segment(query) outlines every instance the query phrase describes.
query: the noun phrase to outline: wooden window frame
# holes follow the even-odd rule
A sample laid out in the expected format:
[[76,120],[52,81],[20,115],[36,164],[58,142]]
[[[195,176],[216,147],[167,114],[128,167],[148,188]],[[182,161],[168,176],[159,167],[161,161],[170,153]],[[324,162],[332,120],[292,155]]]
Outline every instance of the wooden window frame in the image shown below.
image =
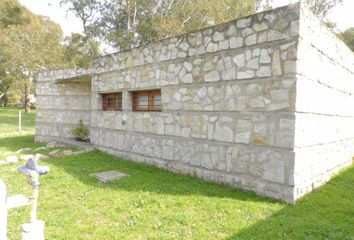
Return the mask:
[[[116,92],[112,93],[105,93],[101,94],[102,96],[102,107],[103,111],[122,111],[122,92]],[[109,106],[109,100],[112,99],[113,99],[114,103],[114,106],[112,107]]]
[[[136,91],[132,92],[132,101],[133,111],[138,111],[142,112],[147,111],[151,111],[160,112],[161,110],[161,100],[160,101],[160,105],[158,106],[154,106],[154,97],[156,96],[160,96],[160,100],[161,98],[161,89],[155,89],[153,90],[148,90]],[[142,96],[146,96],[148,99],[148,101],[147,108],[139,108],[138,102],[138,98]]]

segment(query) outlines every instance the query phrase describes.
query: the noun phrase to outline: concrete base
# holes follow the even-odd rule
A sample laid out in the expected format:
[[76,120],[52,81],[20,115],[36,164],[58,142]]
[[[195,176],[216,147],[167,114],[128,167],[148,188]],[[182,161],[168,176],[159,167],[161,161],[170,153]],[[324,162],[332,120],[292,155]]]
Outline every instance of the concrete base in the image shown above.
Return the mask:
[[111,171],[104,172],[98,173],[94,173],[89,175],[91,176],[95,176],[98,179],[103,182],[106,182],[119,179],[123,177],[129,176],[129,175],[113,170]]
[[36,222],[23,224],[22,227],[22,240],[45,240],[44,233],[45,222],[41,220],[37,220]]
[[91,149],[94,147],[91,143],[87,142],[83,142],[77,141],[76,140],[72,138],[56,137],[47,137],[44,139],[38,139],[37,143],[38,142],[55,142],[68,146],[75,146],[81,149]]

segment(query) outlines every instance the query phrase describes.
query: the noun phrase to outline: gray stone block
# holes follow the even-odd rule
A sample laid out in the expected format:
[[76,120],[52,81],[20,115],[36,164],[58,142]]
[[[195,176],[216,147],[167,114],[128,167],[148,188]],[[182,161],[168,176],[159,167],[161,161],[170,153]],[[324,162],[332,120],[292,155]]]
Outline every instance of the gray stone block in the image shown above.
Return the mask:
[[106,182],[120,179],[121,178],[129,176],[130,175],[124,174],[126,173],[119,172],[115,170],[110,171],[104,172],[90,174],[90,176],[94,176],[98,179],[103,182]]

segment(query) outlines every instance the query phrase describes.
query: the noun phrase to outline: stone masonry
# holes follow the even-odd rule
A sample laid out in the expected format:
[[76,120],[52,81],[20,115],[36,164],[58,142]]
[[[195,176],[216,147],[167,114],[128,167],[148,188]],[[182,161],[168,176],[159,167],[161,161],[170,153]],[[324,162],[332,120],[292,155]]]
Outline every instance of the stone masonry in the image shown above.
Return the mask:
[[[292,203],[297,199],[327,181],[331,175],[349,164],[354,153],[354,57],[351,51],[330,32],[304,7],[299,3],[257,14],[179,36],[102,57],[96,60],[91,69],[61,70],[42,70],[37,77],[37,104],[36,141],[48,141],[59,138],[72,138],[71,130],[81,118],[89,128],[91,142],[100,150],[135,161],[153,164],[166,169],[241,188]],[[132,112],[132,90],[161,89],[162,97],[162,112]],[[102,94],[111,92],[123,92],[123,111],[102,111]]]

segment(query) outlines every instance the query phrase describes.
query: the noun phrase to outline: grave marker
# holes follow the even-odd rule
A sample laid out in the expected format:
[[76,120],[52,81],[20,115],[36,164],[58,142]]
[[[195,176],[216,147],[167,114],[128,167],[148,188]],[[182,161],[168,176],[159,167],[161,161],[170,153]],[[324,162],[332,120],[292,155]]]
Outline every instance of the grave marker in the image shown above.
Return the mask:
[[0,180],[0,239],[5,240],[7,239],[7,199],[7,195],[6,186],[3,181]]

